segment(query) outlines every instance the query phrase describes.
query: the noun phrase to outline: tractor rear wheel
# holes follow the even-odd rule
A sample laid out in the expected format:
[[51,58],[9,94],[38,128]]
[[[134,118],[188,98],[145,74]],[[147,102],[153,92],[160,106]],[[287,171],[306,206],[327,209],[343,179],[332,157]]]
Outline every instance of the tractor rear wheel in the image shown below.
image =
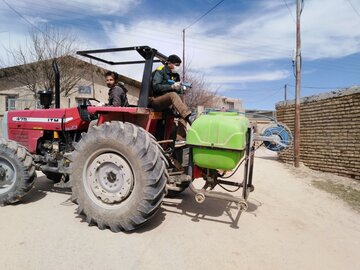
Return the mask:
[[31,154],[22,146],[13,141],[8,141],[4,139],[0,139],[0,205],[15,203],[29,191],[32,187],[36,176],[35,167]]
[[89,224],[94,223],[101,229],[109,228],[116,233],[121,230],[131,231],[143,224],[153,216],[159,208],[165,195],[167,178],[165,160],[158,146],[150,134],[143,129],[129,123],[117,122],[108,122],[98,126],[94,126],[86,133],[82,137],[71,156],[71,169],[70,180],[72,185],[73,199],[78,205],[78,213],[84,216]]

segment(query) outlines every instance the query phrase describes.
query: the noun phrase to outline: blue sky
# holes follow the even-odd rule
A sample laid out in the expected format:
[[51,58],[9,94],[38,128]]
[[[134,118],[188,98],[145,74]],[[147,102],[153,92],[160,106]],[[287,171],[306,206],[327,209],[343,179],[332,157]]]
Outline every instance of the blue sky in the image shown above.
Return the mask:
[[[225,0],[213,11],[186,30],[186,59],[191,70],[203,74],[206,81],[222,95],[242,99],[246,109],[274,109],[275,103],[284,99],[284,85],[288,84],[288,98],[294,98],[295,77],[293,72],[292,61],[296,42],[295,37],[295,0]],[[25,44],[32,23],[38,27],[53,26],[75,33],[81,42],[80,49],[89,49],[144,45],[149,45],[168,55],[175,53],[182,56],[182,30],[219,2],[219,0],[185,0],[181,1],[169,0],[109,0],[105,1],[89,0],[40,0],[36,1],[0,0],[0,57],[5,58],[6,48]],[[360,85],[360,0],[305,0],[301,19],[302,41],[302,81],[301,96],[307,96],[349,86]],[[141,79],[139,67],[121,67],[119,72],[139,80]],[[6,5],[5,1],[19,13],[18,15]]]

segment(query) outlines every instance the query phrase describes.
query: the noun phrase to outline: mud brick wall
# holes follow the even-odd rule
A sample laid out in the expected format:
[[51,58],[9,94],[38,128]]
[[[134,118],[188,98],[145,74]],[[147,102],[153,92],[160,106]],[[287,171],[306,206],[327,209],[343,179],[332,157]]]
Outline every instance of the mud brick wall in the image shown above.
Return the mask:
[[[360,86],[301,99],[300,112],[300,161],[310,168],[316,170],[334,173],[360,180]],[[294,135],[294,101],[286,102],[281,102],[276,105],[276,112],[278,121],[286,124]],[[289,163],[293,162],[294,152],[292,147],[286,151],[278,155],[280,160]]]

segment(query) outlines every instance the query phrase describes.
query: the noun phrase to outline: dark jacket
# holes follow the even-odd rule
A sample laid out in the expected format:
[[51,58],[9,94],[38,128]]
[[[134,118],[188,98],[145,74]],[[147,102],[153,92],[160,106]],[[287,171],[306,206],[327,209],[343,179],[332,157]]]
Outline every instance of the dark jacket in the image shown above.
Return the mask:
[[171,86],[168,81],[169,80],[173,80],[176,82],[180,81],[180,77],[178,73],[172,73],[170,69],[169,69],[167,65],[158,67],[154,72],[152,81],[153,93],[154,96],[158,96],[163,94],[167,92],[172,92]]
[[128,91],[122,87],[118,86],[120,85],[115,85],[115,86],[109,89],[109,94],[108,92],[109,98],[108,106],[120,106],[125,107],[129,105],[126,92]]

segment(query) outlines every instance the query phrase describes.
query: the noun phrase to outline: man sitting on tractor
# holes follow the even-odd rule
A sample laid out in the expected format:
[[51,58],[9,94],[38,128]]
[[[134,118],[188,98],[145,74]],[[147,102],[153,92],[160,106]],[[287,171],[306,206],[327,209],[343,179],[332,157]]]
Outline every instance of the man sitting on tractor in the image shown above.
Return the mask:
[[110,106],[117,106],[126,107],[130,104],[128,104],[127,94],[127,90],[123,84],[123,83],[119,82],[118,80],[119,75],[115,72],[109,71],[105,74],[106,83],[109,88],[109,94],[108,92],[109,97],[109,101],[107,105]]
[[[161,111],[172,106],[176,109],[179,113],[182,119],[186,120],[190,125],[191,123],[189,117],[191,116],[191,112],[189,108],[185,105],[178,94],[181,94],[181,90],[180,77],[178,73],[180,65],[182,61],[177,55],[170,55],[167,59],[165,65],[158,67],[153,74],[152,81],[153,93],[153,97],[149,97],[149,105],[155,109]],[[170,85],[169,81],[174,81],[176,82]]]

